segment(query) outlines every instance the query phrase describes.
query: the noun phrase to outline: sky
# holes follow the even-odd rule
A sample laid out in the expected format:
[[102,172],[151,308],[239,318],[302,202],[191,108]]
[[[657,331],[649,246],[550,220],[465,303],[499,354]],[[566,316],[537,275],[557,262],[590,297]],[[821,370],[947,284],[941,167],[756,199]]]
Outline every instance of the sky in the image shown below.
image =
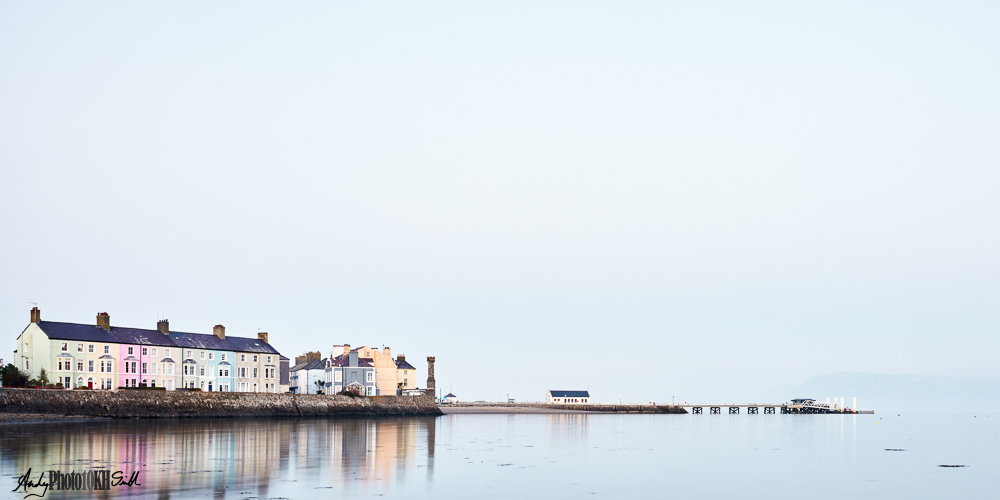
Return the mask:
[[151,328],[164,317],[175,331],[209,333],[216,323],[240,337],[267,330],[272,345],[288,357],[341,344],[387,346],[422,370],[434,355],[438,386],[464,400],[540,400],[548,389],[589,389],[594,401],[739,401],[777,385],[797,385],[817,375],[844,371],[968,377],[1000,375],[997,306],[1000,300],[1000,4],[993,2],[281,2],[1,2],[0,11],[0,260],[0,357],[10,359],[36,302],[44,320],[89,323],[106,310],[113,325]]

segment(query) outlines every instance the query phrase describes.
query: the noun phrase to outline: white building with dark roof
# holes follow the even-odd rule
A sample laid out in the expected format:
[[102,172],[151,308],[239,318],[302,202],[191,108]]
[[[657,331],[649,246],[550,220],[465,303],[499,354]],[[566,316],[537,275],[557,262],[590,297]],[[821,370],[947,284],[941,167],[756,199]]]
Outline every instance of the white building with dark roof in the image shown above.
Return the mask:
[[569,390],[551,390],[547,392],[546,399],[546,403],[555,404],[589,404],[590,397],[589,395],[589,391]]

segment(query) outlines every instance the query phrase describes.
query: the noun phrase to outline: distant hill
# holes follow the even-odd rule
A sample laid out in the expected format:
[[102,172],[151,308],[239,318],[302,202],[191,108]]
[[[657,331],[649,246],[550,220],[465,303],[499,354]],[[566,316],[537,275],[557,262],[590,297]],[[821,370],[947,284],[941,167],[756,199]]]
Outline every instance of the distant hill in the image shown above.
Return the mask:
[[874,373],[858,373],[844,372],[818,376],[797,387],[787,386],[775,387],[756,396],[755,400],[761,402],[784,402],[794,398],[812,398],[825,403],[826,398],[843,397],[849,407],[853,397],[858,397],[858,409],[891,411],[895,410],[1000,411],[1000,377],[959,378],[934,375],[890,375]]

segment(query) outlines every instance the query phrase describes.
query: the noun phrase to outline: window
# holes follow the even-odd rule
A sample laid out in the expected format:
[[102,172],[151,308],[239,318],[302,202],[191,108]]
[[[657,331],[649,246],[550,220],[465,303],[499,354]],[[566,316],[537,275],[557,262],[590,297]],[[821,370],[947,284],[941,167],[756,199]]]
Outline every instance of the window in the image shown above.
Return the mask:
[[104,354],[109,354],[110,347],[107,345],[105,345],[104,348]]
[[[253,378],[257,378],[258,376],[258,370],[257,368],[253,368]],[[255,393],[256,391],[256,383],[255,385]]]
[[134,348],[132,347],[128,347],[127,349],[128,355],[133,355],[134,353]]
[[205,376],[206,373],[204,365],[200,365],[200,376]]
[[[174,371],[173,364],[168,363],[167,366],[167,375],[174,375]],[[172,388],[172,381],[168,381],[168,385],[169,383],[171,388]]]
[[167,390],[172,390],[174,389],[173,380],[168,380],[167,383]]
[[192,359],[193,358],[191,350],[188,350],[186,356],[188,359]]
[[141,350],[142,356],[147,356],[148,354],[148,348],[144,347]]
[[267,356],[267,363],[272,363],[272,356]]
[[367,389],[367,395],[372,396],[370,395],[374,395],[374,387],[370,386],[368,386]]
[[240,360],[241,362],[245,362],[246,361],[246,357],[245,354],[241,354],[240,356]]
[[88,372],[94,372],[94,362],[93,360],[89,360],[88,363]]
[[77,371],[83,372],[83,362],[82,360],[77,362]]
[[226,357],[226,353],[221,353],[221,361],[226,361],[227,355]]
[[367,382],[373,382],[374,380],[374,372],[372,371],[367,371]]
[[66,342],[62,343],[61,344],[61,350],[64,352],[68,351],[68,343],[64,343]]
[[88,353],[94,353],[94,345],[92,344],[88,344]]
[[143,374],[147,374],[148,372],[148,363],[144,363],[146,362],[142,363],[142,372]]
[[253,355],[253,362],[258,362],[258,357],[257,355]]
[[24,360],[25,369],[26,371],[30,369],[29,366],[29,360],[27,359]]
[[83,352],[83,344],[78,344],[78,348],[77,352]]
[[[170,355],[170,349],[165,349],[165,357],[169,357]],[[154,354],[155,356],[155,351]]]
[[340,370],[336,370],[338,371],[335,371],[335,382],[342,382],[342,373]]
[[151,351],[151,355],[153,356],[157,356],[157,350],[156,348],[152,348]]
[[208,360],[213,360],[214,358],[214,354],[213,352],[209,352],[208,355]]
[[404,386],[408,386],[408,379],[405,379],[404,377],[403,384]]
[[151,373],[154,375],[157,375],[157,363],[152,363],[151,369]]
[[201,351],[200,354],[200,359],[204,360],[205,358],[206,360],[206,355],[205,351]]

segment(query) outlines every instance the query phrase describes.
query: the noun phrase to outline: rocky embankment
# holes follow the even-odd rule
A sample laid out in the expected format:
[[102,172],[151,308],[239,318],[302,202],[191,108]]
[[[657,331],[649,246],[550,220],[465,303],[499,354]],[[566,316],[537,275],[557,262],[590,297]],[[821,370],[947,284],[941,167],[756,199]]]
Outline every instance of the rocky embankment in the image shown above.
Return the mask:
[[361,416],[442,415],[431,397],[389,396],[360,397],[256,393],[196,392],[141,390],[100,391],[78,390],[59,390],[0,388],[0,414],[31,414],[123,418],[261,417],[338,416]]

